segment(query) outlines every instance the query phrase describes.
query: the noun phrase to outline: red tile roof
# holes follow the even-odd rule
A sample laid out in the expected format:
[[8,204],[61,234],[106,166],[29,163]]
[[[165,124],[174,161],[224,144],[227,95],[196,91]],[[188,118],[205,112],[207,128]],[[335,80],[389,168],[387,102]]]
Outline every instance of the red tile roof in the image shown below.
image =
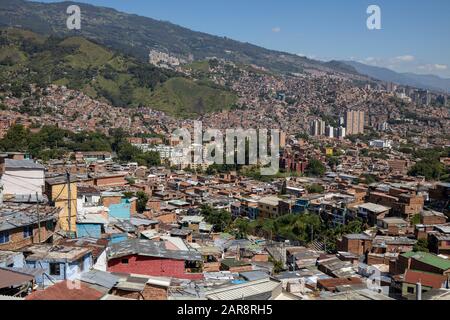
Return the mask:
[[419,282],[424,286],[428,287],[437,288],[435,289],[441,288],[443,283],[445,282],[446,278],[445,276],[436,274],[428,273],[407,269],[409,270],[406,270],[404,278],[404,282],[411,284],[415,284]]
[[70,281],[64,281],[54,285],[43,290],[36,291],[26,297],[26,300],[99,300],[105,294],[93,288],[87,284],[82,282],[78,282],[79,285],[77,289],[77,283]]
[[321,279],[317,281],[318,285],[323,288],[327,290],[333,291],[338,286],[348,285],[352,285],[363,284],[363,281],[359,278],[355,277],[351,277],[349,278],[339,278]]

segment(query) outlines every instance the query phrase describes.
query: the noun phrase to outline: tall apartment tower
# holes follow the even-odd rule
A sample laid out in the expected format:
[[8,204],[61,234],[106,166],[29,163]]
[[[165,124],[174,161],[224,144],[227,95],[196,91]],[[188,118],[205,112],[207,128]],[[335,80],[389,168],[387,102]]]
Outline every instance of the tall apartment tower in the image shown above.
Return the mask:
[[346,134],[349,135],[363,134],[364,132],[364,112],[362,111],[348,111],[346,115]]
[[311,122],[310,127],[310,132],[312,136],[321,136],[325,135],[325,130],[326,126],[325,121],[321,120],[315,120]]
[[326,126],[325,131],[325,133],[326,137],[330,138],[334,138],[335,137],[334,133],[335,129],[331,126]]

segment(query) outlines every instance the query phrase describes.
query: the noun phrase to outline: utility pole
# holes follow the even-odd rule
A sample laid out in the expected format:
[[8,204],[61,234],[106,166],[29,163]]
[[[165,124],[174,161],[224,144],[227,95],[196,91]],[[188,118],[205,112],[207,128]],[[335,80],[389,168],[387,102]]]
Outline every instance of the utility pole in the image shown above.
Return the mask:
[[72,207],[71,200],[71,191],[70,174],[68,170],[66,172],[67,183],[68,195],[68,219],[69,235],[71,236],[72,231],[71,218],[71,205]]
[[39,201],[38,194],[36,191],[36,201],[37,205],[36,210],[38,222],[38,240],[40,244],[41,242],[41,223],[39,209]]

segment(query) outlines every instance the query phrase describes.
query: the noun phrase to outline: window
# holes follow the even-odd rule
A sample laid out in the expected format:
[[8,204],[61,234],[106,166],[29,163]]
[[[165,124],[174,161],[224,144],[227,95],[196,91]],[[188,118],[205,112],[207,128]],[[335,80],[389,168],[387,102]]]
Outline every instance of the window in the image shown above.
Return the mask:
[[129,261],[129,259],[125,258],[126,259],[122,259],[121,262],[123,264],[124,264],[128,265]]
[[84,260],[82,259],[78,264],[80,272],[83,272],[84,270]]
[[407,290],[408,293],[413,294],[414,294],[415,290],[415,288],[413,287],[408,287]]
[[0,232],[0,244],[8,243],[10,241],[9,236],[9,232],[7,231],[3,231],[5,232]]
[[23,229],[23,238],[29,238],[33,236],[33,230],[32,226],[25,226]]
[[58,263],[50,263],[50,275],[59,276],[61,271],[60,268],[60,264]]

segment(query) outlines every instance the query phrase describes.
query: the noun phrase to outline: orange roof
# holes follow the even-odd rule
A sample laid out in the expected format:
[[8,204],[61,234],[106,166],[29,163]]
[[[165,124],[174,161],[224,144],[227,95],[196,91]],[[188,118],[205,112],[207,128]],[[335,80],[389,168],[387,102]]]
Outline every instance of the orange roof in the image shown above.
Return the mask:
[[104,296],[104,293],[92,288],[92,287],[82,281],[77,283],[70,281],[65,280],[43,290],[36,291],[26,297],[26,300],[83,300],[98,300]]
[[442,287],[442,284],[446,281],[446,277],[442,275],[435,274],[418,271],[417,271],[409,269],[405,271],[404,282],[411,284],[415,284],[420,282],[423,286],[435,288],[437,289]]
[[359,278],[355,277],[351,277],[349,278],[339,278],[321,279],[317,281],[319,285],[328,290],[332,290],[336,288],[334,287],[345,285],[354,285],[361,284],[364,282]]

